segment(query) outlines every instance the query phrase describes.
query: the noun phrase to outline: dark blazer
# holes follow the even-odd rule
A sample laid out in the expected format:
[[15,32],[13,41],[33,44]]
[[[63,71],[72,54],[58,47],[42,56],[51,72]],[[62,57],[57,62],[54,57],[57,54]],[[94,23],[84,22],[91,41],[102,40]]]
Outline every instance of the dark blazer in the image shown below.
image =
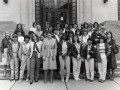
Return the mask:
[[11,39],[9,38],[10,39],[5,38],[3,40],[2,38],[1,48],[1,52],[4,53],[4,48],[8,48],[9,44]]
[[[11,42],[8,47],[8,53],[11,59],[13,58],[13,53],[12,46],[13,42]],[[18,50],[19,52],[20,45],[19,41],[18,44]],[[18,51],[17,53],[17,58],[18,56]]]
[[108,69],[116,69],[117,68],[116,57],[114,53],[115,44],[115,40],[114,39],[110,39],[112,40],[108,43],[111,47],[110,50],[111,48],[111,52],[109,56],[108,54],[108,66],[107,64]]
[[83,55],[84,59],[88,59],[87,58],[88,53],[90,56],[90,58],[96,58],[96,51],[94,46],[92,44],[90,51],[89,49],[89,54],[88,51],[88,45],[84,47],[86,48],[83,49]]
[[82,46],[80,44],[80,52],[79,54],[78,51],[74,43],[73,42],[72,47],[71,53],[72,57],[77,58],[77,55],[80,54],[81,58],[82,56]]
[[[59,44],[58,45],[58,51],[59,55],[62,55],[62,48],[63,40],[60,40]],[[66,40],[67,44],[67,51],[66,55],[69,56],[71,53],[71,44],[67,41]]]

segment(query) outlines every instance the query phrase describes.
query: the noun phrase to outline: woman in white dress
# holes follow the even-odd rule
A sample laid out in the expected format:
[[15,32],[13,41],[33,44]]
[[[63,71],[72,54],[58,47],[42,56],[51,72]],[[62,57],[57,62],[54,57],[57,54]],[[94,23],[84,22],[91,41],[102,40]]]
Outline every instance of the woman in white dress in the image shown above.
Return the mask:
[[8,64],[9,66],[9,62],[8,58],[9,60],[8,55],[8,48],[10,41],[10,36],[9,32],[5,32],[5,37],[6,38],[2,39],[1,47],[2,57],[2,65],[4,65],[4,69],[5,73],[4,71],[4,76],[6,76],[6,72],[7,73],[6,71]]

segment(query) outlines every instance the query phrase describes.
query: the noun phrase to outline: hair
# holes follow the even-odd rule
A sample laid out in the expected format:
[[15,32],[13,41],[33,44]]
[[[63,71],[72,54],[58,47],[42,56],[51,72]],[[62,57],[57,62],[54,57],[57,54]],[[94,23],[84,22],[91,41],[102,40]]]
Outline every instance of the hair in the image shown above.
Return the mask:
[[74,35],[73,38],[73,43],[75,43],[74,37],[77,37],[77,43],[81,42],[79,40],[79,39],[77,35]]
[[18,38],[18,37],[15,33],[14,35],[13,33],[12,38]]
[[38,23],[34,22],[33,22],[32,26],[35,27],[33,26]]
[[35,33],[33,31],[29,31],[28,34],[28,35],[33,34]]
[[[88,27],[88,23],[86,22],[83,23],[84,28],[89,28]],[[87,24],[87,27],[86,26]]]
[[97,29],[99,26],[98,22],[94,22],[93,25],[94,29],[96,24],[97,24]]
[[[32,34],[31,40],[34,41],[34,37],[33,39],[34,36]],[[39,39],[37,35],[35,33],[34,35],[36,36],[38,42]]]
[[107,31],[106,37],[110,32],[111,35],[112,40],[113,38],[113,34],[110,30],[108,33]]
[[93,41],[92,38],[88,38],[87,41],[88,42],[89,41]]
[[17,23],[16,30],[20,29],[17,27],[20,25],[21,26],[21,30],[23,30],[22,24],[18,24]]
[[100,39],[103,39],[103,43],[106,43],[106,41],[104,37],[102,35],[99,39],[99,43],[100,43]]
[[30,39],[29,35],[25,35],[24,40],[27,39],[29,39],[30,41]]
[[[64,32],[64,34],[62,34],[61,40],[67,40],[67,36]],[[65,35],[66,39],[63,38]]]

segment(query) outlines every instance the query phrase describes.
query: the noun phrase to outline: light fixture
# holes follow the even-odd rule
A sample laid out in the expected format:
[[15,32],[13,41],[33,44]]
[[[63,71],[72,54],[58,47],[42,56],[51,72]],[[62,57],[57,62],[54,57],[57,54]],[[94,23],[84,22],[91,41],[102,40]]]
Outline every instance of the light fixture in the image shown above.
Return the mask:
[[3,0],[3,1],[6,5],[8,2],[8,0]]
[[104,3],[107,3],[109,1],[107,0],[103,0]]

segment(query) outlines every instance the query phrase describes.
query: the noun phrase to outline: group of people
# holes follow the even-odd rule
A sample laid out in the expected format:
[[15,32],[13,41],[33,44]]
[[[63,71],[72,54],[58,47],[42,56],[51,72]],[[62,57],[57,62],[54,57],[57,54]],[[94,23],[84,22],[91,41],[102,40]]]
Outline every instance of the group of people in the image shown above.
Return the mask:
[[[49,71],[50,78],[50,82],[53,83],[53,77],[55,74],[59,74],[62,82],[67,82],[69,81],[70,73],[70,68],[72,67],[72,73],[75,80],[82,80],[80,79],[81,69],[85,73],[86,77],[86,81],[90,81],[90,82],[94,81],[94,77],[95,73],[99,72],[99,79],[98,81],[102,83],[107,79],[114,80],[114,71],[117,67],[115,54],[119,53],[118,52],[118,48],[116,47],[116,43],[114,38],[112,32],[106,31],[105,26],[100,24],[96,22],[93,24],[86,23],[86,22],[81,25],[81,29],[79,29],[77,24],[69,24],[71,25],[65,24],[64,27],[61,27],[61,23],[57,23],[55,27],[53,28],[48,21],[46,24],[46,26],[44,30],[42,30],[40,25],[39,25],[34,22],[33,24],[33,28],[30,28],[30,29],[27,35],[25,35],[25,33],[21,24],[18,24],[14,33],[11,38],[8,32],[5,33],[5,37],[2,41],[1,49],[2,53],[3,62],[5,66],[5,74],[6,76],[6,71],[7,65],[10,65],[11,74],[10,75],[10,80],[17,80],[21,83],[23,81],[24,75],[25,70],[27,70],[27,74],[26,81],[29,81],[31,85],[34,81],[38,83],[41,61],[43,66],[42,68],[44,71],[44,82],[46,83],[48,80],[48,73]],[[71,65],[72,62],[72,66]]]

